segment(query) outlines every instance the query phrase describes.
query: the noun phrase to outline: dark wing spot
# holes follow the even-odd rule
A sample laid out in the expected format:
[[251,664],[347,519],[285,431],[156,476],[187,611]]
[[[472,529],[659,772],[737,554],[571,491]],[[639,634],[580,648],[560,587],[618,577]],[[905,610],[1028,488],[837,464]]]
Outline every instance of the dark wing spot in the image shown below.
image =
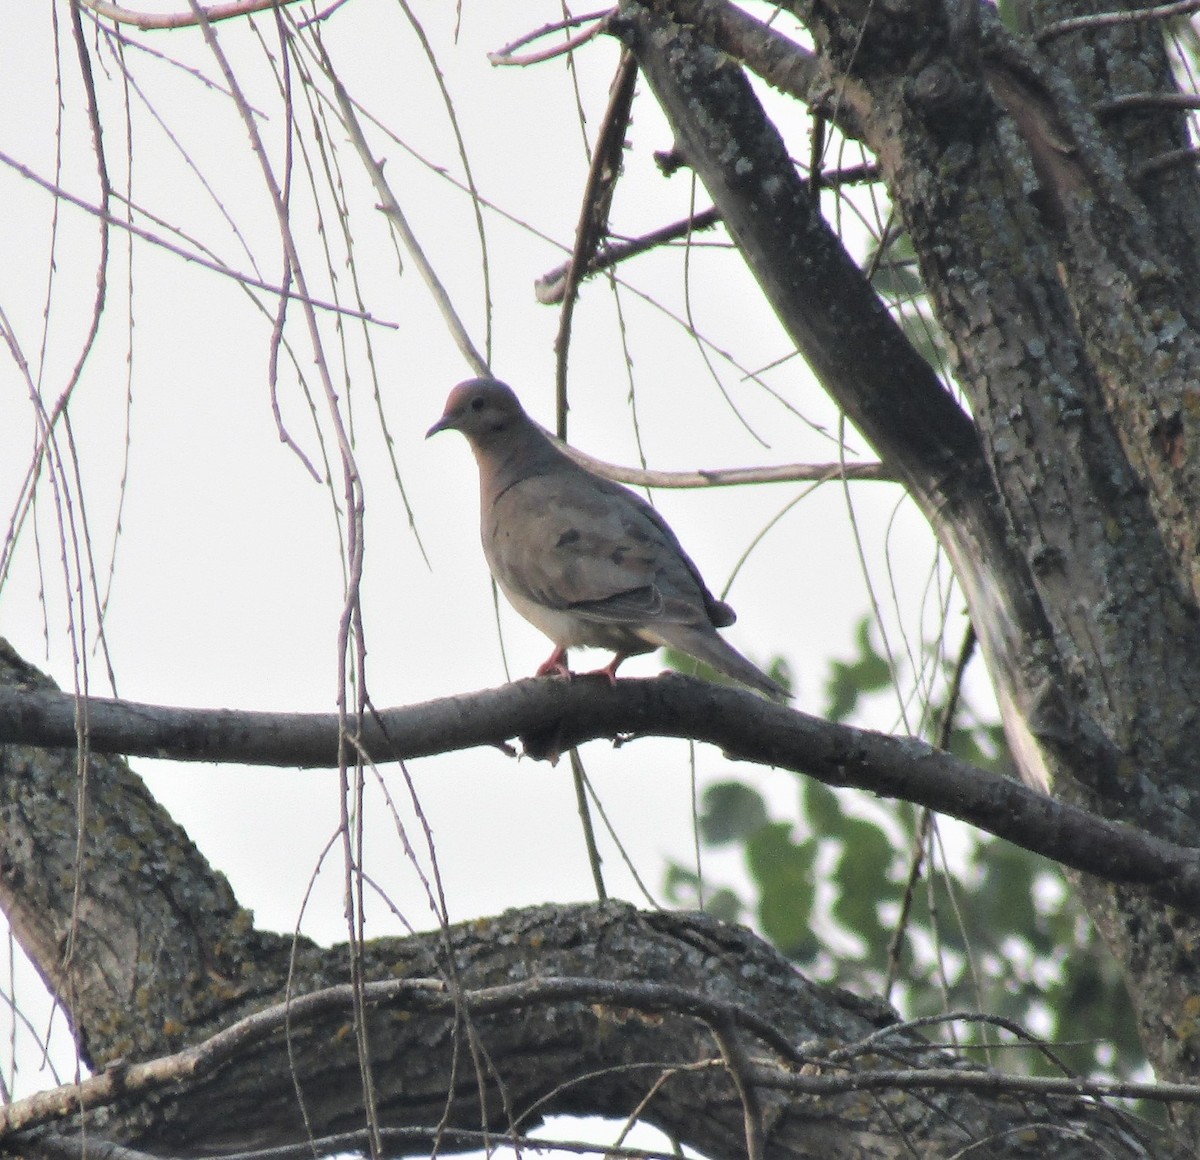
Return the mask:
[[736,612],[727,604],[709,597],[706,600],[708,616],[711,622],[716,628],[728,627],[737,621]]
[[647,543],[651,541],[652,537],[649,533],[636,526],[629,527],[627,526],[625,530],[630,539],[640,543]]
[[577,542],[581,539],[581,532],[577,529],[571,528],[564,532],[557,541],[556,547],[561,548],[566,547]]
[[618,566],[622,565],[628,550],[625,546],[617,546],[610,554],[610,558],[613,563]]

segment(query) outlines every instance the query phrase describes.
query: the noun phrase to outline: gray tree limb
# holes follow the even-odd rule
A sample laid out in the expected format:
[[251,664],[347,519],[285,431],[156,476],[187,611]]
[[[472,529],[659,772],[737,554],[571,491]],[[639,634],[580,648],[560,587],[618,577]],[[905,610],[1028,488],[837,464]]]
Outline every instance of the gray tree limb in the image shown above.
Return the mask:
[[[850,786],[919,804],[965,821],[1054,860],[1107,881],[1141,886],[1158,899],[1200,916],[1200,850],[1174,845],[1046,796],[1009,779],[978,768],[919,741],[834,723],[771,703],[742,690],[671,674],[648,680],[522,680],[500,688],[381,711],[364,720],[352,743],[367,761],[380,764],[484,745],[501,746],[519,736],[528,756],[552,758],[585,741],[653,736],[689,738],[714,744],[733,758],[807,774],[833,786]],[[287,714],[175,709],[93,698],[85,702],[89,745],[93,753],[151,756],[179,760],[337,768],[338,726],[336,714]],[[0,742],[73,747],[78,705],[73,697],[50,690],[0,689]]]

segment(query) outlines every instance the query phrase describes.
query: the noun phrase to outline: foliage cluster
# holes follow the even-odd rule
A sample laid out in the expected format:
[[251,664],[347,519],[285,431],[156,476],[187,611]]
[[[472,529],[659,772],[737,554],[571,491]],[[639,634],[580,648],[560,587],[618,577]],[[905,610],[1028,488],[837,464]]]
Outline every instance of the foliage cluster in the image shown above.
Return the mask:
[[[948,819],[934,819],[908,802],[885,802],[797,776],[794,814],[782,816],[750,779],[730,777],[705,788],[698,823],[703,851],[738,851],[745,870],[744,880],[713,882],[713,875],[672,861],[665,876],[668,899],[755,927],[807,973],[866,995],[884,994],[909,1018],[935,1017],[954,1012],[988,1012],[996,1022],[951,1021],[945,1036],[960,1046],[1014,1047],[992,1060],[1007,1070],[1039,1075],[1096,1074],[1131,1078],[1145,1073],[1145,1061],[1121,975],[1056,864],[1004,841],[975,833]],[[852,656],[831,662],[820,713],[833,721],[867,725],[885,709],[895,682],[892,666],[874,643],[867,617],[857,625]],[[960,695],[948,741],[952,753],[976,765],[1008,774],[1012,772],[1002,728],[979,715],[966,697]],[[1048,1051],[1026,1048],[1001,1023],[1026,1029],[1050,1046]],[[787,667],[776,661],[772,675],[785,676]],[[945,705],[926,717],[942,721]]]

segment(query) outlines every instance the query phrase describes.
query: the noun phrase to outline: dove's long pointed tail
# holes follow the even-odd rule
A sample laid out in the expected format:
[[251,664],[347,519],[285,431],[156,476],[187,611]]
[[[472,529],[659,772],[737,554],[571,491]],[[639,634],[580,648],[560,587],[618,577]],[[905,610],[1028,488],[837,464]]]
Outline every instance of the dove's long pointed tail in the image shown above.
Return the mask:
[[730,645],[713,629],[706,630],[679,625],[656,625],[655,630],[668,646],[679,650],[707,664],[717,671],[778,701],[785,701],[791,695]]

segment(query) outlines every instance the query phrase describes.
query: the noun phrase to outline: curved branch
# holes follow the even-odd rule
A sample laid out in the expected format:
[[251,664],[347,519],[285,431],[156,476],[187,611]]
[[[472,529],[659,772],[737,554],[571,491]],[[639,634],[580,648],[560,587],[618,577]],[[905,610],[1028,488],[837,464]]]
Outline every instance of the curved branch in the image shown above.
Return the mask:
[[[352,984],[342,984],[301,995],[246,1016],[200,1043],[169,1056],[110,1068],[82,1082],[66,1084],[0,1107],[0,1141],[15,1133],[63,1120],[78,1113],[117,1104],[120,1100],[203,1079],[241,1058],[250,1049],[282,1033],[316,1022],[344,1020],[353,1013],[355,996]],[[694,1016],[709,1024],[725,1023],[741,1028],[787,1062],[799,1064],[816,1060],[803,1054],[773,1026],[737,1004],[715,1000],[686,988],[660,983],[615,981],[586,977],[549,977],[484,987],[454,995],[441,978],[379,979],[362,985],[362,1002],[373,1008],[453,1017],[458,1002],[475,1015],[576,1003],[615,1005],[644,1013]],[[764,1071],[760,1081],[776,1087],[789,1087],[783,1075]]]
[[496,64],[496,59],[507,60],[515,56],[518,50],[536,41],[552,34],[577,28],[584,24],[596,22],[608,16],[613,9],[609,7],[583,14],[570,16],[560,20],[545,24],[534,30],[526,33],[507,43],[503,47],[488,54],[489,60]]
[[[1113,882],[1144,886],[1154,897],[1200,916],[1200,850],[1170,844],[977,768],[923,742],[833,723],[766,701],[748,692],[671,673],[655,679],[604,680],[532,678],[499,688],[375,712],[351,739],[370,761],[382,763],[486,745],[505,747],[510,738],[521,737],[527,756],[552,760],[572,746],[600,738],[675,737],[710,742],[734,758],[804,773],[834,786],[851,786],[889,797],[901,798],[960,819],[1070,867]],[[338,757],[337,715],[175,709],[99,698],[87,702],[90,751],[197,761],[336,768]],[[77,703],[70,694],[0,689],[0,742],[53,747],[74,746]]]
[[603,32],[603,18],[608,14],[607,10],[590,17],[579,17],[568,20],[556,22],[530,37],[522,38],[521,42],[527,43],[535,37],[549,31],[559,30],[582,23],[589,19],[595,19],[596,23],[582,32],[574,34],[562,42],[545,49],[519,55],[515,53],[515,44],[488,54],[488,59],[493,65],[523,67],[544,62],[570,53]]
[[[687,988],[652,982],[597,979],[590,977],[543,977],[519,983],[501,983],[464,992],[459,998],[471,1015],[565,1006],[576,1003],[620,1007],[646,1016],[695,1017],[712,1027],[739,1028],[778,1052],[778,1061],[743,1060],[742,1073],[756,1089],[772,1089],[800,1095],[826,1095],[868,1091],[929,1089],[1036,1095],[1046,1097],[1140,1098],[1163,1102],[1200,1103],[1200,1085],[1006,1074],[979,1068],[947,1065],[934,1048],[914,1036],[908,1024],[896,1022],[870,1033],[860,1043],[830,1050],[828,1044],[799,1049],[744,1005],[705,997]],[[306,994],[248,1016],[199,1044],[170,1056],[108,1070],[94,1077],[61,1086],[0,1107],[0,1140],[89,1111],[112,1106],[131,1096],[194,1083],[237,1061],[247,1050],[281,1032],[328,1019],[345,1018],[353,1009],[353,988],[345,984]],[[370,982],[363,986],[363,1001],[374,1009],[388,1009],[402,1016],[435,1018],[455,1015],[455,1000],[442,980],[417,978]],[[925,1057],[925,1067],[852,1067],[846,1060],[867,1054],[873,1066],[889,1053],[894,1057],[912,1053]],[[723,1066],[726,1062],[713,1057],[694,1063],[696,1070]]]
[[233,0],[227,3],[214,5],[203,10],[203,15],[199,16],[193,11],[170,14],[154,13],[144,13],[102,0],[80,0],[81,5],[99,17],[130,25],[142,30],[163,30],[193,27],[202,22],[215,23],[279,7],[281,3],[294,3],[298,0]]

